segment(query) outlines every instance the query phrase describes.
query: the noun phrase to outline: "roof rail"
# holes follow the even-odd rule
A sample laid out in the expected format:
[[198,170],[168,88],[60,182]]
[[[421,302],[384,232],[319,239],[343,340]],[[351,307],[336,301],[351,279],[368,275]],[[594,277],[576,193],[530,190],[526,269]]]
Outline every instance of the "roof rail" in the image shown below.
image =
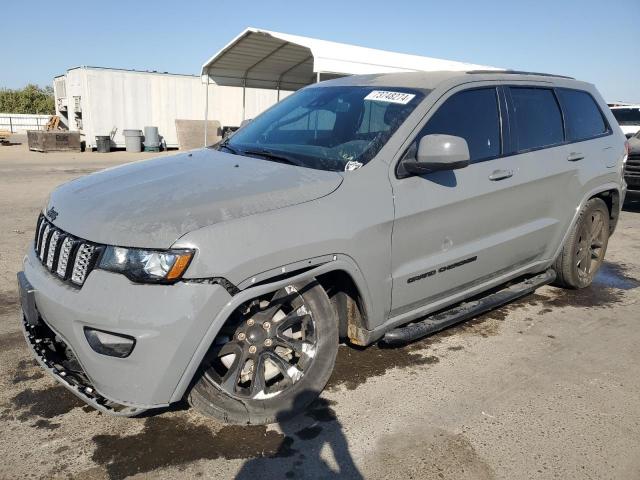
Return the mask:
[[471,74],[516,74],[523,75],[542,76],[562,78],[571,79],[576,79],[573,77],[561,75],[544,73],[513,70],[506,69],[508,70],[473,70],[465,72]]

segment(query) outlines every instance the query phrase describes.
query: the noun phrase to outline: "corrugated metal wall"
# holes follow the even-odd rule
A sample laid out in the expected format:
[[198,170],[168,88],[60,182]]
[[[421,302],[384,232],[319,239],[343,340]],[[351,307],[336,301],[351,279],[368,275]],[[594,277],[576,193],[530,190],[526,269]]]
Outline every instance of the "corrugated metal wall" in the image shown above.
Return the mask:
[[[68,71],[63,85],[58,76],[54,82],[57,113],[63,116],[63,122],[68,124],[70,130],[81,130],[88,148],[95,145],[95,135],[108,135],[114,127],[118,129],[114,139],[117,146],[124,146],[123,129],[142,129],[146,126],[157,126],[168,147],[178,147],[175,125],[175,119],[204,120],[206,88],[199,77],[83,67]],[[209,120],[219,120],[223,126],[238,126],[242,120],[242,88],[209,85]],[[251,118],[275,103],[277,99],[277,90],[246,89],[246,117]],[[292,92],[281,92],[281,99]],[[62,109],[61,105],[66,105],[66,112]],[[63,92],[67,95],[61,98]]]

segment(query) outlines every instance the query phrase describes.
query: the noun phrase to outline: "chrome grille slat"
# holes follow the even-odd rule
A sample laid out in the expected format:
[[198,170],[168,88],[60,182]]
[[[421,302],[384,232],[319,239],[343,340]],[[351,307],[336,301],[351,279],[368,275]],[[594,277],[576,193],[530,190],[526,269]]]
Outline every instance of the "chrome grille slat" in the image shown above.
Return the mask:
[[46,265],[49,270],[52,270],[55,257],[56,250],[60,236],[60,230],[54,230],[49,241],[49,248],[48,246]]
[[64,281],[68,281],[77,287],[81,287],[94,266],[97,257],[101,250],[101,246],[76,238],[53,225],[45,216],[41,215],[38,220],[34,245],[34,250],[44,267]]
[[47,242],[48,236],[50,232],[51,228],[49,223],[47,223],[44,228],[38,254],[41,261],[45,260],[44,259],[44,255]]
[[75,257],[74,265],[71,276],[71,281],[78,285],[82,285],[85,280],[92,261],[95,250],[95,246],[87,243],[82,243],[79,247]]
[[64,239],[60,250],[56,273],[60,278],[66,278],[67,267],[68,265],[73,246],[73,238],[67,235]]
[[35,233],[34,243],[36,251],[38,251],[39,246],[39,242],[41,230],[43,228],[44,216],[41,214],[38,218],[38,220]]
[[38,252],[39,253],[42,242],[43,232],[45,226],[47,222],[43,218],[40,224],[36,241],[36,252]]

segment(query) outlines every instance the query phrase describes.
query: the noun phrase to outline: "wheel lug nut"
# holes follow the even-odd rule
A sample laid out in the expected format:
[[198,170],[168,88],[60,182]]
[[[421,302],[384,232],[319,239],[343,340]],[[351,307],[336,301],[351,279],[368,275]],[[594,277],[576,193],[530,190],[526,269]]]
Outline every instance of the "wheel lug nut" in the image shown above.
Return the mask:
[[270,347],[272,345],[272,341],[271,339],[267,339],[264,341],[264,345],[267,347]]
[[268,330],[269,329],[271,325],[270,322],[264,322],[263,324],[263,328],[266,330]]
[[246,336],[245,333],[242,332],[237,335],[238,340],[242,341],[245,340]]
[[254,325],[254,323],[255,323],[253,319],[248,319],[247,321],[247,325],[250,326]]
[[257,350],[256,346],[252,346],[254,345],[250,346],[249,351],[249,352],[253,354],[254,352],[255,354]]

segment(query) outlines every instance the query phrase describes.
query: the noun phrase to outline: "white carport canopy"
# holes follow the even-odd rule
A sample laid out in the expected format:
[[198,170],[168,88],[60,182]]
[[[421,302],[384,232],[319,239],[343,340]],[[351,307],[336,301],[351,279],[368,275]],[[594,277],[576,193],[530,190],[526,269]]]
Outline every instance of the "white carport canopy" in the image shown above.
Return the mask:
[[373,49],[259,29],[250,27],[245,30],[206,62],[202,67],[202,81],[207,84],[205,106],[205,146],[207,142],[207,130],[209,86],[212,82],[217,85],[243,87],[243,111],[242,118],[245,119],[246,88],[274,89],[278,91],[277,99],[280,100],[280,90],[296,90],[315,82],[348,75],[419,71],[462,71],[496,69],[487,66]]
[[320,80],[348,75],[416,71],[436,71],[440,70],[459,71],[495,69],[493,67],[373,49],[254,28],[247,28],[220,51],[208,60],[202,67],[203,82],[212,82],[219,85],[289,90],[295,90]]

